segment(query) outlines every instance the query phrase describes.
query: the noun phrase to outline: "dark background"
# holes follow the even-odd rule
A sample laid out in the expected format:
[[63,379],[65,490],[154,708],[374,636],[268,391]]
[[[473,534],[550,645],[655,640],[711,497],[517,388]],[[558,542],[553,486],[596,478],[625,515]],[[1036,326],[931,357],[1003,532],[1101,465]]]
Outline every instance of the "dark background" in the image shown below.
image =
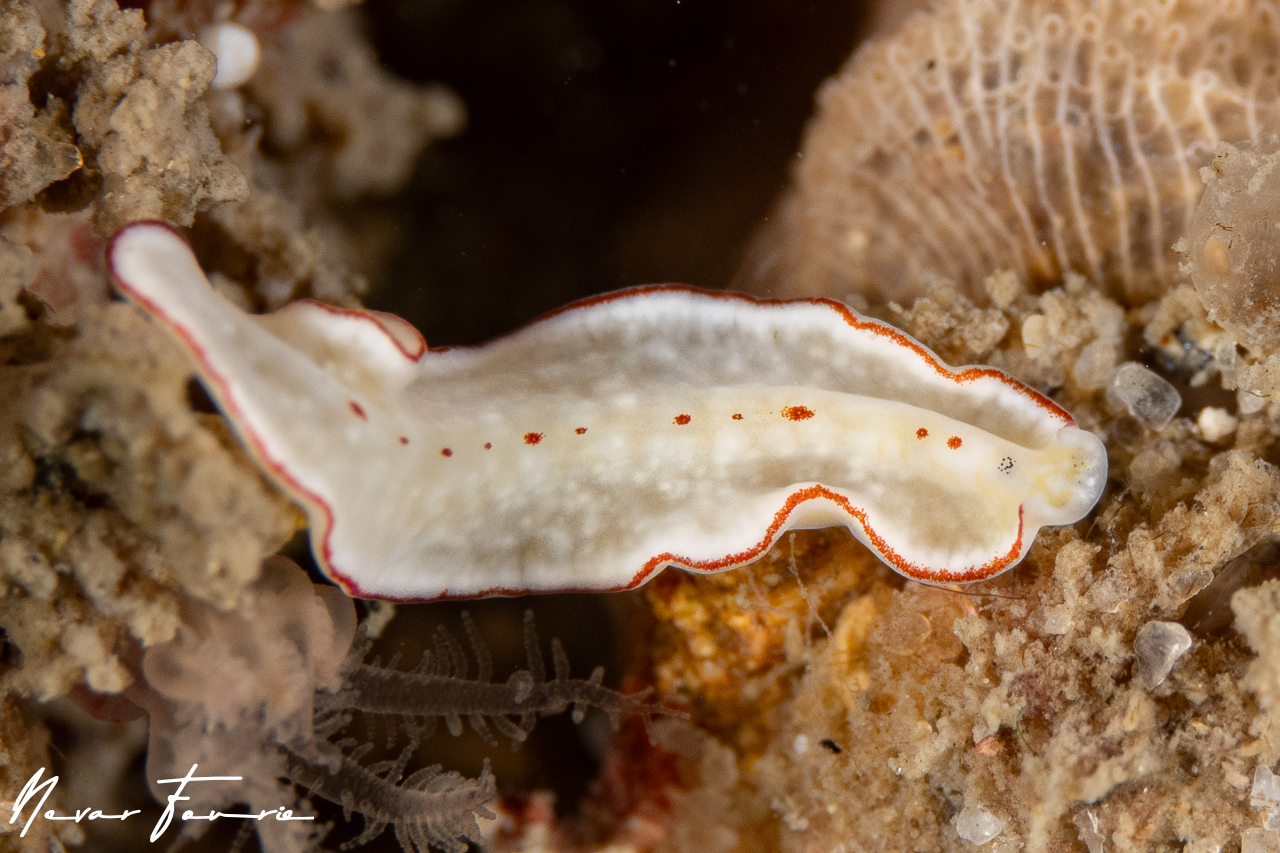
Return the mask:
[[470,116],[464,134],[429,147],[405,192],[392,203],[401,246],[371,296],[370,306],[399,313],[421,328],[432,345],[477,343],[578,297],[638,284],[676,282],[714,288],[729,284],[748,240],[782,187],[820,81],[836,71],[852,48],[861,16],[858,0],[369,0],[365,6],[375,47],[389,70],[414,82],[447,84],[462,97]]

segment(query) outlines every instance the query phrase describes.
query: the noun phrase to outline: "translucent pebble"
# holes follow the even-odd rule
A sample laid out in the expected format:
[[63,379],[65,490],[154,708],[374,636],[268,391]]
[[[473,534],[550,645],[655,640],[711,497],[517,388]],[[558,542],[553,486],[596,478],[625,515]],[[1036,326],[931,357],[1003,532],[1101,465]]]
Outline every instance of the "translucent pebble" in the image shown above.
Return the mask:
[[1262,410],[1266,405],[1266,399],[1259,395],[1253,393],[1244,389],[1237,390],[1237,405],[1238,411],[1242,414],[1252,414]]
[[1127,408],[1132,415],[1147,426],[1159,430],[1168,424],[1181,405],[1181,397],[1174,386],[1142,365],[1134,362],[1126,362],[1118,366],[1112,378],[1110,391],[1112,396]]
[[1169,674],[1177,660],[1191,648],[1192,640],[1190,633],[1181,624],[1174,622],[1150,621],[1139,630],[1134,643],[1139,677],[1147,688],[1151,689],[1161,684]]
[[1240,365],[1240,360],[1235,341],[1225,335],[1220,337],[1213,349],[1213,359],[1217,368],[1222,376],[1224,388],[1234,387],[1239,383],[1237,378]]
[[1211,442],[1216,442],[1226,438],[1233,433],[1238,425],[1238,419],[1228,413],[1225,409],[1214,407],[1206,407],[1200,411],[1196,424],[1205,440]]
[[1084,347],[1072,367],[1072,375],[1076,383],[1082,390],[1092,391],[1104,389],[1116,366],[1117,355],[1115,347],[1109,341],[1094,341]]
[[1280,834],[1263,830],[1255,827],[1245,830],[1241,835],[1241,842],[1240,849],[1241,853],[1280,853]]
[[1132,590],[1128,584],[1123,578],[1110,574],[1106,574],[1089,588],[1085,595],[1085,605],[1088,609],[1102,613],[1115,613],[1132,596]]
[[1077,829],[1078,837],[1086,846],[1090,853],[1104,853],[1105,836],[1100,831],[1096,815],[1089,808],[1078,812],[1072,820]]
[[1053,635],[1062,635],[1067,633],[1071,626],[1072,622],[1069,609],[1065,606],[1060,608],[1046,608],[1044,617],[1043,628],[1045,633]]
[[1268,766],[1261,764],[1256,768],[1250,795],[1250,806],[1256,809],[1265,808],[1269,810],[1280,809],[1280,778],[1275,775]]
[[1004,828],[1003,822],[993,814],[981,806],[967,806],[953,818],[953,825],[960,837],[973,844],[981,846],[1000,835]]
[[247,82],[257,70],[261,55],[260,45],[254,33],[244,26],[229,22],[222,22],[201,29],[196,39],[216,56],[216,73],[211,85],[215,88],[235,88]]

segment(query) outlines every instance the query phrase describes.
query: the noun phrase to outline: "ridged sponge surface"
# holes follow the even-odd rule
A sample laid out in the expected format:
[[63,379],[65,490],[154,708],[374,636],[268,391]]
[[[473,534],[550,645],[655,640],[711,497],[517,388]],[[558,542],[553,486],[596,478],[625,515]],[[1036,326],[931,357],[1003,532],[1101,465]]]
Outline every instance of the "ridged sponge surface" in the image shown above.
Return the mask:
[[891,36],[867,43],[819,93],[819,113],[810,128],[796,173],[796,188],[785,204],[765,258],[747,277],[756,289],[779,293],[863,294],[901,300],[919,294],[921,276],[942,275],[975,289],[995,270],[1012,270],[1033,281],[1057,281],[1065,270],[1079,271],[1134,303],[1164,292],[1177,266],[1170,247],[1182,234],[1204,189],[1197,171],[1211,161],[1218,142],[1258,141],[1280,129],[1280,13],[1271,2],[1216,0],[1121,2],[957,0],[916,16]]

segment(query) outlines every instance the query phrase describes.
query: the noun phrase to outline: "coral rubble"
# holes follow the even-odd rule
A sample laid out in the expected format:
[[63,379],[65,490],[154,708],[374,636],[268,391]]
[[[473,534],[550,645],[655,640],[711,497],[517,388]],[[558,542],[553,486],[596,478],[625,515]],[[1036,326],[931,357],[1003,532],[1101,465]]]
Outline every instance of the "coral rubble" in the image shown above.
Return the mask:
[[[223,293],[243,304],[270,306],[303,294],[351,305],[366,288],[333,224],[332,203],[398,187],[423,145],[459,129],[464,116],[457,98],[443,89],[419,90],[380,70],[348,14],[292,1],[213,4],[143,3],[121,10],[113,0],[77,0],[55,4],[10,0],[0,6],[0,622],[6,642],[0,739],[6,752],[5,797],[13,797],[34,768],[49,765],[42,722],[20,706],[19,695],[46,702],[68,694],[86,709],[109,717],[130,706],[120,694],[159,689],[145,661],[220,619],[245,618],[265,601],[259,566],[297,531],[301,516],[243,456],[166,335],[112,295],[101,257],[106,240],[123,223],[144,217],[186,227],[214,263]],[[268,46],[266,65],[244,86],[212,88],[218,60],[194,35],[229,16]],[[201,723],[189,717],[152,727],[152,759],[190,754]],[[316,627],[269,620],[258,623],[258,659],[282,639]],[[319,675],[303,670],[292,696],[300,697],[291,726],[304,728]],[[37,821],[24,841],[4,834],[0,846],[48,845],[49,822]],[[249,713],[225,684],[218,698]],[[242,684],[268,695],[285,682]],[[79,827],[58,825],[63,841],[75,841]],[[274,849],[302,849],[294,837]],[[272,789],[276,775],[269,771],[259,780]],[[337,61],[335,74],[315,73]]]

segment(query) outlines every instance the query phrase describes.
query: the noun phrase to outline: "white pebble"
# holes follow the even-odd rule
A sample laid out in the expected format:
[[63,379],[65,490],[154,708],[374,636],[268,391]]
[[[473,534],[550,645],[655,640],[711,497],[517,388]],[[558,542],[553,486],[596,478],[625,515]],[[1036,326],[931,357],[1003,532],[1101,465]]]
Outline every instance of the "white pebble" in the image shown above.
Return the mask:
[[793,750],[796,755],[803,755],[808,751],[809,743],[807,736],[803,734],[799,734],[794,738],[793,745]]
[[981,806],[966,806],[953,818],[953,826],[961,838],[975,845],[981,846],[1000,835],[1004,828],[1003,822],[988,810]]
[[1191,648],[1192,638],[1185,627],[1175,622],[1150,621],[1139,630],[1134,642],[1139,678],[1149,690],[1155,688],[1167,678],[1177,660]]
[[1133,416],[1146,425],[1156,430],[1163,429],[1171,420],[1181,405],[1181,396],[1172,384],[1140,364],[1133,362],[1126,362],[1118,366],[1112,378],[1110,395],[1126,407]]
[[201,29],[197,37],[199,43],[216,55],[217,69],[211,85],[215,88],[236,88],[251,79],[258,67],[261,55],[260,45],[254,33],[244,26],[229,22],[222,22]]
[[1217,442],[1230,436],[1236,429],[1238,425],[1238,419],[1230,414],[1224,409],[1216,407],[1206,407],[1200,411],[1197,421],[1197,425],[1204,439],[1210,442]]
[[1035,358],[1042,353],[1049,342],[1050,335],[1047,318],[1043,315],[1035,314],[1028,316],[1023,322],[1021,329],[1021,335],[1025,351],[1029,357]]

